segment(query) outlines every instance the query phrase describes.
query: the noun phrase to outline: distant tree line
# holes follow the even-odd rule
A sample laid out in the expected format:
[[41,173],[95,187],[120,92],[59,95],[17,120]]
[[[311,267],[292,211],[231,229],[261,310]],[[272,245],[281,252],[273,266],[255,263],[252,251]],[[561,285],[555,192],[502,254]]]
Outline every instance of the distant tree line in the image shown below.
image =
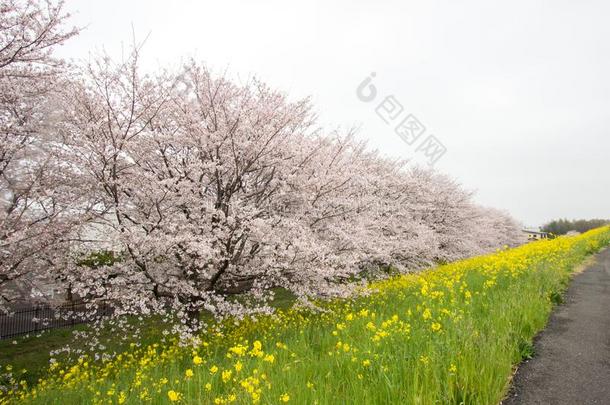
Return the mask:
[[576,220],[560,219],[553,220],[542,226],[541,231],[559,235],[563,235],[571,231],[576,231],[582,233],[587,231],[610,223],[610,220],[606,219],[580,219]]

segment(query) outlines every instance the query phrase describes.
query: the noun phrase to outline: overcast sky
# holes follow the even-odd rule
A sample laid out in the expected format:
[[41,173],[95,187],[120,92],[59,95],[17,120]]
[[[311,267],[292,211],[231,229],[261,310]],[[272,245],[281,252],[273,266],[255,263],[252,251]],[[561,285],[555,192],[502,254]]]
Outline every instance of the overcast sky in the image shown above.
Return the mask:
[[[555,217],[610,217],[610,2],[606,1],[449,1],[255,1],[68,0],[65,7],[73,14],[72,23],[86,27],[82,34],[61,48],[61,56],[83,60],[93,50],[103,49],[115,57],[131,42],[133,25],[138,40],[150,35],[143,50],[145,67],[176,66],[188,56],[206,62],[211,69],[244,78],[254,75],[297,98],[312,96],[322,125],[327,129],[360,127],[359,135],[386,155],[417,158],[416,143],[410,147],[375,112],[376,103],[391,94],[404,108],[403,114],[413,114],[426,128],[425,136],[433,134],[448,150],[434,167],[458,179],[465,187],[476,191],[477,202],[507,210],[526,225],[535,226]],[[356,88],[372,71],[376,74],[373,83],[379,93],[374,101],[366,104],[356,96]]]

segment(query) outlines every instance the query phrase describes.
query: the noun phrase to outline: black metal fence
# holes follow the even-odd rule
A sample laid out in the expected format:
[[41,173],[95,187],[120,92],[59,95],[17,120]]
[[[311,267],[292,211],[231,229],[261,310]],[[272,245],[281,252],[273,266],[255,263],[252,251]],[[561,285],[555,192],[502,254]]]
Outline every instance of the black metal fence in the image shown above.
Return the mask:
[[16,309],[8,313],[0,313],[0,339],[6,339],[31,333],[35,333],[47,330],[66,327],[71,327],[80,324],[89,323],[101,317],[107,316],[112,313],[112,308],[108,303],[104,302],[96,305],[92,308],[83,303],[71,303],[58,306],[40,305],[33,305]]

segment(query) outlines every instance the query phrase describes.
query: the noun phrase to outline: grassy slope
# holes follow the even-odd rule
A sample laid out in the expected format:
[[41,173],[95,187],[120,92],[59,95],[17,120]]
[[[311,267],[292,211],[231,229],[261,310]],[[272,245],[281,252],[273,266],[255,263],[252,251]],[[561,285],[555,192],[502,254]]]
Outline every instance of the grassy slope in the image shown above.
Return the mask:
[[[418,275],[400,277],[373,285],[378,292],[364,298],[327,304],[328,312],[312,314],[290,310],[278,318],[266,318],[221,326],[219,330],[205,334],[206,343],[194,349],[184,349],[174,345],[135,350],[100,368],[82,365],[67,371],[43,382],[34,395],[29,395],[26,402],[62,403],[168,403],[174,391],[183,403],[277,403],[287,399],[290,403],[314,404],[359,403],[375,404],[402,403],[496,404],[504,394],[512,369],[523,357],[531,354],[531,339],[544,325],[554,302],[565,287],[571,270],[591,253],[610,242],[610,229],[606,228],[577,237],[538,242],[513,250],[444,266]],[[195,356],[201,356],[202,364],[193,364]]]
[[[68,328],[62,328],[45,332],[38,335],[33,334],[26,336],[3,340],[0,341],[0,367],[8,365],[12,366],[16,370],[28,369],[30,383],[34,381],[41,375],[41,369],[47,366],[50,358],[49,351],[59,349],[67,344],[72,339],[72,329]],[[83,327],[82,326],[75,327],[79,329]]]
[[[23,380],[30,386],[35,385],[39,378],[44,376],[49,365],[51,357],[61,360],[66,359],[63,354],[51,356],[51,352],[67,347],[85,349],[80,341],[74,337],[74,332],[89,332],[93,330],[87,325],[78,325],[73,327],[60,328],[9,339],[0,340],[0,371],[8,365]],[[101,331],[97,336],[102,343],[107,347],[107,351],[119,353],[129,349],[130,344],[135,341],[127,331],[121,331],[106,329]],[[139,335],[138,342],[148,344],[163,341],[162,330],[169,326],[161,323],[161,321],[148,318],[141,322],[133,320],[132,324],[139,324],[142,330]],[[294,301],[294,297],[289,291],[277,289],[271,305],[280,309],[287,309]],[[207,321],[211,320],[211,316],[206,313],[202,313],[202,320]],[[26,370],[25,374],[20,372]]]
[[[68,360],[68,356],[62,353],[51,356],[51,352],[66,348],[86,350],[81,340],[75,338],[74,332],[89,332],[93,330],[87,325],[78,325],[74,327],[60,328],[0,341],[0,370],[8,366],[13,369],[13,374],[17,375],[30,386],[34,384],[41,378],[45,376],[51,357],[62,360]],[[127,332],[107,329],[95,335],[104,344],[108,352],[115,352],[119,353],[129,349],[129,344],[135,340]],[[161,326],[159,322],[148,319],[144,322],[139,322],[142,331],[138,340],[148,343],[158,342],[162,341]]]

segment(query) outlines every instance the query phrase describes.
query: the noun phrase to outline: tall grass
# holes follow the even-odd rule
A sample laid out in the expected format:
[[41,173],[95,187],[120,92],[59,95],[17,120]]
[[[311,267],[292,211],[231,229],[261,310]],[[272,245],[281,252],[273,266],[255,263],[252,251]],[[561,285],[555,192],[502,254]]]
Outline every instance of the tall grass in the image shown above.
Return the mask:
[[512,369],[521,359],[532,355],[531,339],[545,324],[554,302],[566,286],[571,270],[588,256],[610,243],[610,227],[604,227],[579,236],[532,243],[519,248],[449,264],[418,274],[402,276],[371,284],[363,297],[320,304],[323,312],[292,309],[270,316],[216,324],[203,335],[204,343],[185,348],[176,343],[133,348],[111,361],[97,362],[85,357],[77,364],[52,366],[48,376],[32,388],[21,388],[4,397],[4,401],[57,404],[104,403],[161,403],[216,404],[233,403],[362,404],[497,404],[505,394]]

